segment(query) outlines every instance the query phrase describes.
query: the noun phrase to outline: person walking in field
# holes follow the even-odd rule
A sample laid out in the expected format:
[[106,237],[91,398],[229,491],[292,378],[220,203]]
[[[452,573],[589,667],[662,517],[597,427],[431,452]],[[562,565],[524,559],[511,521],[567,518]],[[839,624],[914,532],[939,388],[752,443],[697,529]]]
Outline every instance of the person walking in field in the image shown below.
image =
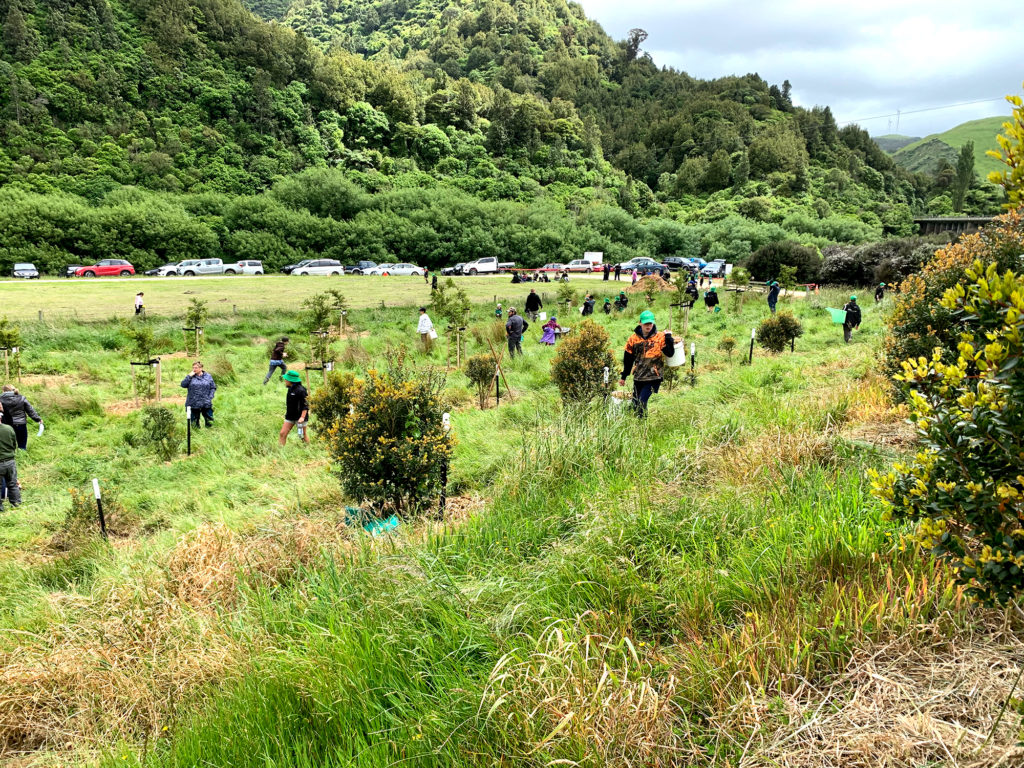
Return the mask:
[[609,277],[611,269],[610,264],[606,263],[603,267],[603,281],[609,281]]
[[309,439],[306,423],[308,419],[308,393],[306,389],[301,383],[301,378],[296,371],[289,371],[283,375],[282,380],[287,388],[286,401],[286,411],[283,424],[279,436],[279,446],[286,445],[288,435],[294,426],[299,425],[299,431],[300,439],[308,445]]
[[140,291],[136,294],[134,303],[135,311],[136,316],[143,314],[144,310],[144,293]]
[[508,319],[505,325],[507,337],[507,341],[510,357],[514,357],[517,351],[519,356],[523,356],[523,352],[521,344],[522,336],[528,328],[528,324],[518,313],[515,307],[510,307],[508,313]]
[[531,289],[525,301],[525,308],[526,316],[532,321],[536,321],[537,316],[539,311],[543,308],[543,304],[540,295],[538,295],[534,289]]
[[0,402],[3,406],[3,412],[0,421],[12,427],[16,435],[18,447],[22,450],[27,450],[27,440],[28,436],[27,419],[30,418],[42,426],[43,420],[26,398],[21,394],[13,384],[5,384],[0,395]]
[[635,267],[632,271],[631,277],[632,281],[632,285],[636,284],[638,280],[638,273]]
[[621,269],[621,264],[616,264],[614,268],[614,277],[615,281],[620,281]]
[[879,284],[875,291],[874,295],[874,299],[877,304],[883,301],[885,297],[886,284],[884,282]]
[[714,312],[716,307],[719,305],[719,299],[716,288],[712,286],[705,293],[704,299],[707,312]]
[[848,344],[852,339],[852,334],[854,330],[859,328],[862,318],[861,313],[861,309],[858,304],[856,295],[851,295],[849,302],[843,307],[846,314],[846,318],[843,325],[844,337],[844,342]]
[[637,417],[646,418],[648,410],[648,402],[652,394],[658,392],[663,378],[664,357],[674,355],[674,341],[670,331],[658,332],[653,311],[647,310],[640,315],[640,322],[626,343],[623,359],[623,368],[618,385],[624,386],[627,378],[632,374],[634,382],[632,404]]
[[197,361],[193,364],[192,371],[181,381],[181,387],[187,389],[186,408],[191,408],[191,419],[194,429],[200,429],[200,416],[204,418],[206,428],[211,428],[214,424],[213,401],[217,387],[212,376],[204,370],[201,362]]
[[282,376],[288,369],[284,359],[287,355],[286,350],[286,346],[290,340],[288,336],[283,336],[274,346],[271,352],[268,372],[263,382],[264,386],[270,381],[275,370],[280,369]]
[[768,288],[767,301],[771,314],[776,314],[776,306],[779,298],[780,288],[778,281],[771,281]]
[[432,335],[434,331],[434,327],[432,321],[428,315],[425,307],[419,307],[420,312],[417,330],[420,336],[424,353],[429,354],[432,349]]
[[[12,507],[18,507],[21,503],[21,487],[19,483],[17,474],[16,455],[18,448],[17,438],[14,430],[9,424],[0,422],[0,487],[0,512],[3,511],[5,494]],[[0,419],[4,414],[4,408],[0,403]]]

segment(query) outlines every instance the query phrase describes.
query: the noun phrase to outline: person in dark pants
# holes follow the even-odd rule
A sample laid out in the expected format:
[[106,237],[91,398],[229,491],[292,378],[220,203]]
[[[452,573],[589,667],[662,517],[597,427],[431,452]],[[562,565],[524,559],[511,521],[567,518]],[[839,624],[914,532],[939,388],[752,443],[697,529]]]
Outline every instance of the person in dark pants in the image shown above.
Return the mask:
[[851,294],[849,302],[843,307],[846,314],[846,319],[843,325],[844,337],[845,343],[850,343],[852,339],[852,332],[860,326],[862,317],[860,308],[857,302],[857,297]]
[[780,288],[779,283],[775,281],[770,281],[767,297],[767,301],[771,314],[776,314],[776,306],[779,298]]
[[283,336],[275,345],[271,353],[268,372],[263,383],[265,386],[270,380],[276,368],[281,370],[282,377],[288,369],[284,359],[287,355],[285,350],[286,346],[289,341],[289,337]]
[[711,287],[705,292],[704,300],[707,312],[713,312],[719,304],[719,298],[715,287]]
[[606,297],[604,300],[603,308],[603,312],[607,315],[611,315],[612,306],[610,298]]
[[517,351],[520,356],[524,355],[521,344],[522,337],[529,326],[513,306],[508,309],[508,319],[505,324],[507,336],[507,340],[510,357],[514,357]]
[[615,281],[619,281],[621,273],[621,264],[616,264],[614,268],[614,277]]
[[531,321],[535,321],[538,313],[543,307],[541,298],[534,289],[531,289],[525,301],[525,309],[526,315]]
[[582,310],[583,310],[581,314],[584,316],[588,316],[593,314],[594,307],[595,301],[592,295],[588,294],[585,299],[583,303]]
[[885,299],[885,293],[886,285],[884,282],[879,284],[875,291],[874,296],[875,303],[879,303]]
[[37,423],[42,424],[42,419],[25,397],[18,392],[17,388],[10,384],[5,384],[0,395],[0,402],[3,406],[2,423],[11,426],[15,433],[18,446],[21,450],[27,450],[27,440],[28,436],[27,419],[30,418]]
[[634,383],[632,405],[638,417],[646,418],[648,409],[648,402],[652,394],[658,392],[663,378],[664,362],[663,358],[674,354],[674,341],[670,331],[662,333],[656,329],[654,313],[647,309],[640,315],[640,323],[626,343],[623,360],[623,369],[620,378],[619,385],[624,387],[626,378],[632,373]]
[[[18,449],[17,439],[13,427],[0,421],[0,512],[3,511],[4,500],[5,496],[13,507],[19,506],[21,502],[21,488],[17,476],[16,453]],[[4,417],[4,408],[0,403],[0,418]]]
[[136,295],[134,304],[135,308],[135,315],[142,315],[144,312],[144,293],[139,291]]
[[610,263],[603,266],[603,281],[608,281],[611,269]]
[[196,361],[193,365],[192,371],[181,381],[181,388],[187,388],[186,407],[191,409],[191,419],[194,428],[200,429],[200,415],[202,415],[207,428],[211,428],[214,422],[213,409],[213,400],[216,390],[216,385],[212,376],[203,370],[202,362]]
[[286,412],[279,436],[279,445],[284,447],[290,432],[295,425],[299,425],[300,439],[307,444],[309,443],[309,436],[305,426],[308,419],[308,393],[306,389],[301,383],[301,378],[296,371],[288,371],[282,376],[282,380],[288,389],[286,396]]
[[431,290],[436,292],[438,283],[438,278],[436,272],[431,277]]
[[628,305],[628,299],[626,295],[622,290],[616,298],[614,304],[616,310],[621,312],[625,310]]

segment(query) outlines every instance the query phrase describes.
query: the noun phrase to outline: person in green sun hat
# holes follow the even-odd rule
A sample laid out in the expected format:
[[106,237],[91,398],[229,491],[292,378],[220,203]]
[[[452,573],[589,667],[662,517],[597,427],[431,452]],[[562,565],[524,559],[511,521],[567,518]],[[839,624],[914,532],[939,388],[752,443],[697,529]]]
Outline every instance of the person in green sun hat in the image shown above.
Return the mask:
[[878,285],[875,291],[874,295],[874,299],[877,304],[884,300],[885,296],[886,284],[883,282]]
[[640,322],[626,343],[623,360],[623,369],[620,378],[619,385],[624,387],[626,378],[632,373],[634,383],[632,405],[638,417],[646,418],[649,400],[652,394],[658,392],[663,378],[664,364],[664,357],[674,355],[674,341],[670,331],[659,332],[655,324],[655,317],[653,311],[647,310],[640,315]]
[[858,304],[856,295],[851,295],[849,301],[844,307],[846,314],[846,318],[843,327],[845,343],[849,343],[852,339],[852,331],[860,327],[861,321],[861,309]]
[[293,427],[299,426],[300,439],[307,444],[310,442],[306,425],[308,418],[308,392],[301,382],[301,378],[297,371],[289,370],[281,378],[287,388],[286,401],[286,411],[283,424],[279,436],[279,446],[285,446],[288,436]]

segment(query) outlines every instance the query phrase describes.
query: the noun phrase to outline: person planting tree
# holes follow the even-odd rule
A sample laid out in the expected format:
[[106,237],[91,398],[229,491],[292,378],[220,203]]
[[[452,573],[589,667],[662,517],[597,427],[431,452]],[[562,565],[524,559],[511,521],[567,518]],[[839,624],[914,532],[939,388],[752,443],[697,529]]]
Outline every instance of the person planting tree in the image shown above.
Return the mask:
[[197,361],[193,364],[192,371],[181,381],[181,387],[187,389],[186,408],[191,408],[191,420],[194,428],[200,429],[200,415],[204,420],[207,428],[211,428],[214,422],[213,409],[213,399],[217,388],[212,375],[204,371],[201,361]]
[[306,389],[301,383],[301,378],[296,371],[288,371],[281,377],[287,388],[286,401],[286,411],[283,424],[279,436],[279,445],[284,446],[287,441],[287,437],[294,426],[299,425],[300,439],[308,445],[309,441],[308,432],[305,428],[308,417],[308,394]]
[[275,345],[271,353],[268,372],[263,383],[265,386],[270,380],[276,368],[280,369],[282,376],[288,369],[284,359],[287,355],[285,350],[286,346],[289,341],[289,337],[283,336]]
[[647,416],[648,402],[652,394],[658,392],[663,379],[664,357],[671,357],[675,350],[671,331],[659,332],[656,327],[654,312],[647,310],[640,315],[640,322],[626,343],[623,359],[623,369],[620,378],[619,385],[624,387],[626,378],[632,374],[634,383],[632,403],[635,412],[641,419]]

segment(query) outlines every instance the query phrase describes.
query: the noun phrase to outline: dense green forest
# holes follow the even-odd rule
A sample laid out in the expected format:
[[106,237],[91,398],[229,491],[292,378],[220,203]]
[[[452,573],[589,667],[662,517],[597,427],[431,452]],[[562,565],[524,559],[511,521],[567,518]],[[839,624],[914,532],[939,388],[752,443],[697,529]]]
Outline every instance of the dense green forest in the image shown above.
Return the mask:
[[[408,258],[431,266],[496,250],[526,265],[572,257],[585,247],[625,255],[692,251],[741,260],[760,244],[788,238],[815,247],[910,234],[912,212],[925,210],[937,193],[934,179],[900,170],[859,127],[838,128],[827,107],[804,110],[791,105],[788,83],[771,86],[755,74],[704,82],[654,65],[643,52],[641,30],[616,43],[576,5],[554,0],[509,3],[489,0],[355,2],[344,0],[251,3],[260,20],[237,0],[0,0],[0,270],[15,260],[34,260],[46,268],[115,254],[131,257],[138,267],[212,252],[265,260],[271,267],[318,252],[343,258]],[[651,232],[685,232],[686,249]],[[993,201],[977,195],[967,201],[984,207]],[[341,196],[327,201],[323,188]]]

